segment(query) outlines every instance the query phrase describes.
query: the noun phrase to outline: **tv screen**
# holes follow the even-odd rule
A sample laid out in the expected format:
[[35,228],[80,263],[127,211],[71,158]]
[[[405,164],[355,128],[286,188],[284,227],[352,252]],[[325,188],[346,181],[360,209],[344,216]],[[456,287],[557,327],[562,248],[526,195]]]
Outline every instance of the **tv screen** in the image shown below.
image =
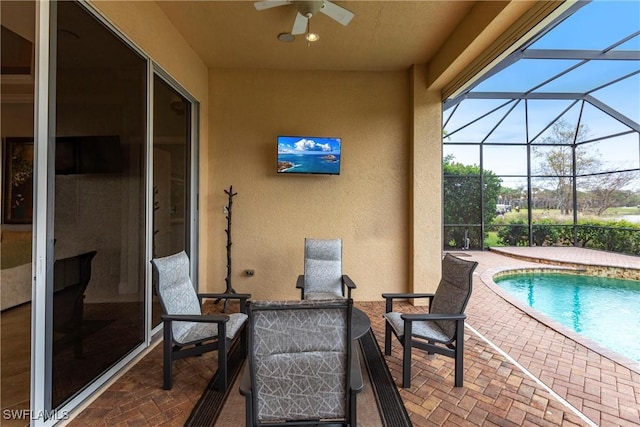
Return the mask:
[[289,136],[278,136],[277,172],[291,174],[318,174],[339,175],[340,171],[341,153],[341,138],[331,137]]

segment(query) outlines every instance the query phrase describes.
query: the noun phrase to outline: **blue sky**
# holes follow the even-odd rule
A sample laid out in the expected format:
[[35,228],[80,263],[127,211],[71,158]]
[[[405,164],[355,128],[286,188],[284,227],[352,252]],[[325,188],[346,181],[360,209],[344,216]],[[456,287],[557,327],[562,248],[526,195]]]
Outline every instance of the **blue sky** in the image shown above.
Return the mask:
[[[523,101],[504,119],[505,114],[513,105],[506,106],[492,115],[458,132],[458,128],[474,120],[508,100],[464,100],[444,128],[452,135],[444,142],[481,142],[496,125],[498,126],[486,142],[515,143],[526,141],[525,112],[529,125],[529,139],[538,134],[554,118],[570,106],[571,100],[529,100],[526,113]],[[623,1],[594,1],[585,5],[532,45],[530,49],[560,49],[601,50],[640,30],[640,0]],[[606,83],[624,76],[628,76],[615,84],[591,93],[595,98],[636,122],[640,123],[640,60],[627,61],[592,61],[541,87],[535,92],[563,92],[586,93]],[[523,59],[481,83],[472,92],[525,92],[580,61],[531,59]],[[622,163],[637,168],[640,163],[638,134],[634,133],[590,145],[592,150],[598,150],[603,163],[613,165]],[[526,174],[526,150],[522,147],[497,146],[486,148],[484,162],[487,169],[496,169],[499,174]],[[587,103],[580,123],[586,123],[590,130],[590,136],[595,139],[626,131],[630,128]],[[457,161],[467,164],[479,164],[479,150],[474,147],[445,145],[445,154],[453,154]],[[613,50],[640,50],[640,36],[636,36]],[[571,124],[577,123],[582,103],[577,103],[563,117]],[[453,109],[444,112],[445,123]]]

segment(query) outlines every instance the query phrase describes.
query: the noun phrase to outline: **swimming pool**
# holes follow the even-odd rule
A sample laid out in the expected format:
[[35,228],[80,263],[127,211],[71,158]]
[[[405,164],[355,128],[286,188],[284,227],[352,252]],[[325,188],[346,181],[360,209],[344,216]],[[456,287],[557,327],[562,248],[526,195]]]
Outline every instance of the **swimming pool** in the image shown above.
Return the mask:
[[640,362],[640,281],[608,278],[592,276],[552,273],[523,273],[493,278],[496,284],[523,303],[563,325],[608,348],[635,361]]

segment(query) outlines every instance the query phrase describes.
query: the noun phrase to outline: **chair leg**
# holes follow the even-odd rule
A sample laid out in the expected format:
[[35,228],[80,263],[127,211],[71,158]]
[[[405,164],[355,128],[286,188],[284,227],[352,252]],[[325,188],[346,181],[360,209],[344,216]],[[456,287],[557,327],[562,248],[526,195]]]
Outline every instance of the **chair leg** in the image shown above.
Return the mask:
[[411,379],[411,366],[412,332],[412,321],[405,321],[404,324],[403,349],[403,388],[409,388]]
[[241,334],[240,341],[242,358],[243,357],[244,359],[247,355],[248,343],[248,336],[247,327],[244,327],[242,331],[240,332]]
[[172,348],[171,325],[169,322],[165,322],[163,329],[163,388],[166,390],[171,390],[172,386]]
[[409,388],[411,379],[411,343],[409,338],[408,342],[406,339],[403,348],[403,377],[402,388]]
[[227,387],[227,340],[224,335],[218,335],[218,390],[225,391]]
[[463,376],[464,354],[464,322],[462,321],[458,323],[456,330],[455,349],[455,387],[463,387]]
[[387,322],[385,322],[385,335],[384,354],[387,355],[391,355],[391,346],[392,332],[390,324]]
[[245,420],[246,427],[253,427],[254,422],[253,421],[252,397],[250,394],[246,396],[245,397],[245,416],[246,422]]
[[357,419],[357,394],[353,392],[350,392],[350,399],[351,403],[350,404],[349,425],[351,427],[356,427],[358,426]]

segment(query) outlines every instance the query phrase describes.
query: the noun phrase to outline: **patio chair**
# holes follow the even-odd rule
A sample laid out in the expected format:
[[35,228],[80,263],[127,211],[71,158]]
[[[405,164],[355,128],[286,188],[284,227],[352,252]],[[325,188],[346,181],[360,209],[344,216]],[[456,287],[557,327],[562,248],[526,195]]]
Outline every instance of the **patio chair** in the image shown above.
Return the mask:
[[[385,355],[391,355],[391,334],[396,336],[403,347],[403,371],[402,388],[410,388],[411,372],[411,351],[413,347],[425,350],[430,354],[436,353],[455,359],[455,386],[460,388],[463,384],[464,333],[465,309],[472,292],[472,276],[478,262],[461,259],[447,253],[442,260],[442,277],[435,293],[386,293],[381,295],[386,300],[385,319]],[[398,298],[408,299],[429,298],[428,313],[405,314],[393,311],[393,301]]]
[[342,273],[342,239],[313,239],[305,238],[305,247],[304,274],[298,277],[296,286],[301,292],[301,299],[351,298],[351,290],[357,287],[348,275]]
[[[189,275],[189,259],[186,253],[183,251],[176,254],[152,260],[154,285],[161,304],[164,336],[163,345],[163,387],[167,390],[172,388],[172,362],[186,357],[200,355],[206,352],[218,350],[218,389],[222,391],[226,389],[228,380],[227,369],[227,357],[232,344],[241,345],[246,351],[246,326],[248,317],[246,313],[246,304],[250,294],[230,294],[196,293]],[[231,300],[236,298],[240,303],[240,313],[207,315],[202,314],[201,306],[203,298]]]
[[328,300],[273,301],[254,301],[249,304],[249,333],[248,363],[244,368],[239,392],[246,397],[246,426],[321,425],[325,424],[351,426],[357,426],[356,395],[364,388],[358,353],[351,335],[351,323],[352,302],[349,298]]

